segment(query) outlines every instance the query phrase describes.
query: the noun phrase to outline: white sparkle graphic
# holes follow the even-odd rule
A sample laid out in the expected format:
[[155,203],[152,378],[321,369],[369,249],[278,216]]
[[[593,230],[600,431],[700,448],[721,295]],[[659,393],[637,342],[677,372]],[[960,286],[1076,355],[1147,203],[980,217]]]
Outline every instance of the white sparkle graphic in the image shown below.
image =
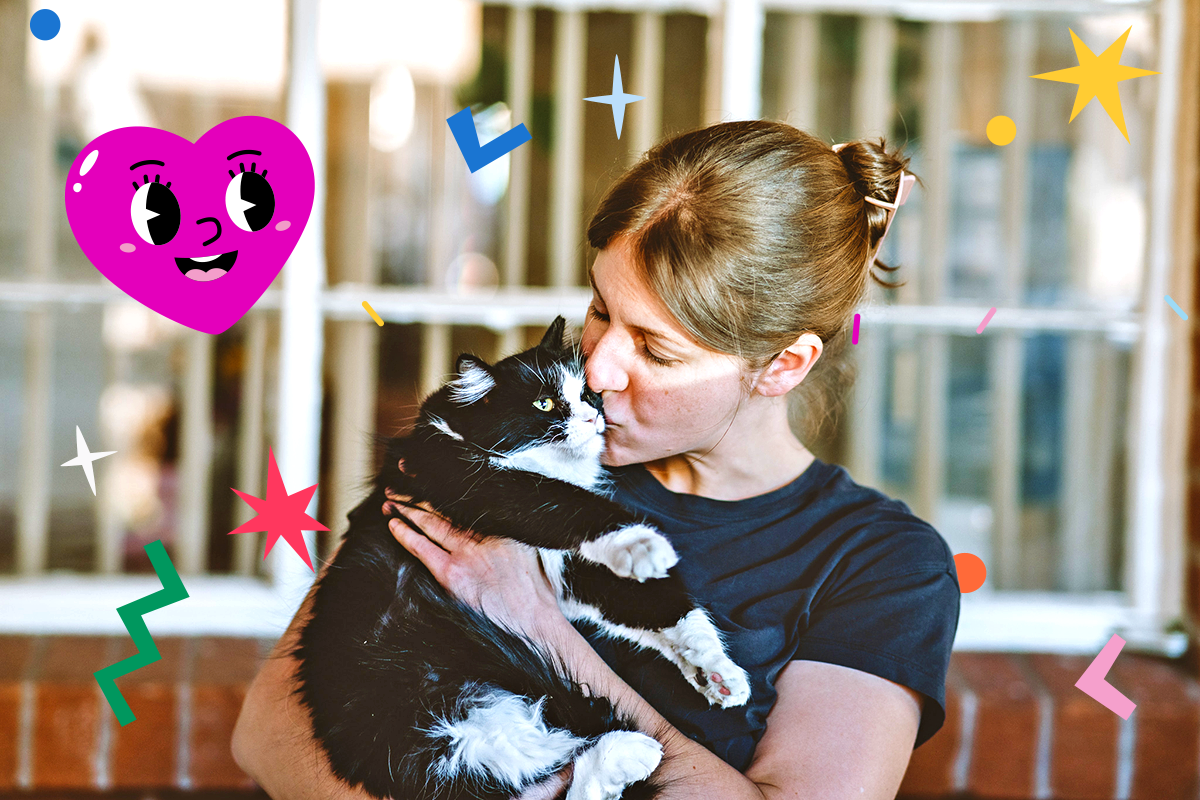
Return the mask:
[[101,458],[114,454],[117,451],[110,451],[94,453],[89,451],[80,428],[76,425],[77,441],[77,456],[60,466],[81,466],[85,473],[94,496],[96,495],[95,481],[92,462]]

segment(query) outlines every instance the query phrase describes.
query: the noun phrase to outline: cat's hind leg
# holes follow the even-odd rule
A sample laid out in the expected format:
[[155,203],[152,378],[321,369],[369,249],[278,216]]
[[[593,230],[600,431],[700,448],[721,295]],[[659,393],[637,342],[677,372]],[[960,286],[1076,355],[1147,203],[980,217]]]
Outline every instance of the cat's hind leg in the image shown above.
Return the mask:
[[632,731],[615,731],[600,737],[593,746],[575,758],[572,781],[565,800],[619,800],[628,785],[647,779],[662,759],[662,745],[655,739],[645,734]]
[[609,634],[657,651],[677,666],[685,680],[712,704],[723,708],[743,705],[750,699],[749,675],[727,655],[720,632],[706,611],[696,606],[677,576],[643,582],[621,579],[602,567],[580,559],[565,558],[559,567],[556,588],[561,585],[560,606],[569,619],[588,619]]
[[477,686],[459,702],[456,712],[450,716],[437,718],[426,734],[434,741],[436,754],[430,771],[433,782],[473,786],[474,791],[468,790],[468,796],[512,796],[563,768],[587,745],[587,741],[565,730],[549,727],[543,717],[543,700],[535,701],[492,686]]

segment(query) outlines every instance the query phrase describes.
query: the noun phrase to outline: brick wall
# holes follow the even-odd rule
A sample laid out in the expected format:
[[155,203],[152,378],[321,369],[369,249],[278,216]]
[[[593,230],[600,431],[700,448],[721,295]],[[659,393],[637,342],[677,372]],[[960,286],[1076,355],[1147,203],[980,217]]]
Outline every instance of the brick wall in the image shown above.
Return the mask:
[[246,689],[271,643],[242,639],[208,638],[156,638],[164,659],[117,680],[117,684],[138,719],[121,728],[100,691],[92,673],[135,653],[130,637],[0,637],[0,793],[17,789],[64,790],[172,787],[183,790],[254,789],[256,784],[235,765],[230,750],[231,736]]
[[[1200,793],[1200,686],[1176,664],[1122,652],[1108,679],[1139,706],[1126,722],[1074,687],[1090,657],[959,653],[953,656],[947,689],[948,719],[944,729],[915,753],[901,792],[903,797],[1052,798],[1056,800],[1195,800]],[[137,788],[202,791],[254,789],[254,784],[235,764],[230,753],[231,736],[244,693],[271,643],[251,640],[158,638],[163,660],[117,680],[137,719],[123,728],[117,724],[91,673],[134,653],[129,637],[0,637],[0,796],[15,790],[126,790]]]

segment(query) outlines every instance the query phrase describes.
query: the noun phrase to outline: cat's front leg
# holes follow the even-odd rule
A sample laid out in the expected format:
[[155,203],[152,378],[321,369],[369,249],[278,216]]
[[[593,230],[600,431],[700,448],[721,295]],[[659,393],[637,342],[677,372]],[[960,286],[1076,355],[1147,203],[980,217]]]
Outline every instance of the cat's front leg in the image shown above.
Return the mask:
[[640,582],[654,578],[664,578],[679,559],[669,540],[662,534],[648,525],[638,523],[625,526],[579,546],[578,553],[583,558],[606,567],[617,577],[631,578]]

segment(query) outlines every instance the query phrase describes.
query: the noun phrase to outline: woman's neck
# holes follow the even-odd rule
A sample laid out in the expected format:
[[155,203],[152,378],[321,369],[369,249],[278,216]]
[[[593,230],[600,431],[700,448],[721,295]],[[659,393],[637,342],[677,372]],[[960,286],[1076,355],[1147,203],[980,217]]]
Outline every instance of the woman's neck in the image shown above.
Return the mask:
[[811,465],[815,458],[791,431],[784,408],[780,414],[777,409],[772,413],[739,415],[716,444],[696,452],[687,452],[644,463],[645,468],[666,488],[679,494],[689,494],[721,500],[739,500],[764,494],[791,483]]

